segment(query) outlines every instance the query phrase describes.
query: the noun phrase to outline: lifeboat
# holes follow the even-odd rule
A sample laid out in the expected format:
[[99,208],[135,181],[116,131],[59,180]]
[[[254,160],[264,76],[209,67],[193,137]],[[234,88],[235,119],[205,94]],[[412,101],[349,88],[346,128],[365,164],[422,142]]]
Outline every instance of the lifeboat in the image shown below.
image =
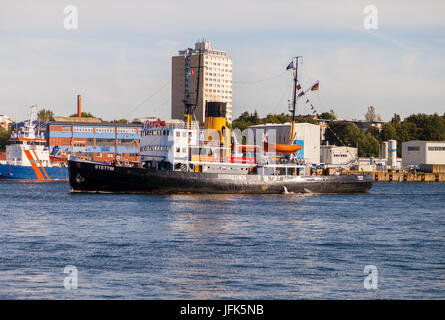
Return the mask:
[[[280,153],[295,153],[302,148],[302,145],[298,145],[278,144],[272,144],[265,141],[264,144],[264,150],[265,152],[269,152],[269,148],[271,148],[271,150],[275,149],[275,152]],[[261,147],[257,145],[237,145],[236,148],[237,147],[239,151],[241,148],[241,152],[259,152],[261,149]],[[232,151],[234,151],[235,147],[235,146],[236,145],[232,144]]]
[[54,156],[50,155],[50,157],[49,157],[51,161],[58,162],[66,162],[67,160],[67,156],[65,155],[58,156]]
[[278,144],[272,144],[265,141],[264,144],[264,148],[265,152],[269,152],[269,148],[271,148],[273,150],[278,153],[295,153],[302,148],[302,145],[298,145]]

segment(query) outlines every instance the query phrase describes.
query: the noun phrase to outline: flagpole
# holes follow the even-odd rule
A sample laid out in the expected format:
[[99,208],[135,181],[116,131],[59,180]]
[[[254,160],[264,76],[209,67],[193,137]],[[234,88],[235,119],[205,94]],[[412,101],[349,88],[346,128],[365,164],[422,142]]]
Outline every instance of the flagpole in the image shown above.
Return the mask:
[[295,73],[293,81],[294,81],[293,95],[292,108],[292,117],[290,134],[289,139],[289,144],[293,144],[294,132],[294,126],[296,107],[296,92],[297,88],[296,88],[298,81],[298,68],[299,58],[302,58],[302,56],[296,56],[298,57],[294,57],[295,61]]

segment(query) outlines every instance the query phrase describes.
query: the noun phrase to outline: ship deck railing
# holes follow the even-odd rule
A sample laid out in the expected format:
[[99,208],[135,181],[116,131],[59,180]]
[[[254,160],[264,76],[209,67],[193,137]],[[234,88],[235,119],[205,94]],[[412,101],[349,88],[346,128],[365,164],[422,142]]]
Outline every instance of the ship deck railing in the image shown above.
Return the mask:
[[237,166],[248,167],[269,168],[294,168],[303,169],[307,167],[308,166],[303,165],[290,163],[284,164],[269,164],[247,163],[234,162],[206,161],[188,161],[189,164],[198,165],[218,165]]
[[18,160],[14,161],[15,160],[0,160],[0,164],[5,165],[9,165],[20,166],[22,165],[22,161]]
[[[20,132],[18,133],[16,132],[12,132],[10,139],[27,138],[29,138],[29,133]],[[42,133],[39,134],[35,133],[33,139],[45,139],[45,135]]]

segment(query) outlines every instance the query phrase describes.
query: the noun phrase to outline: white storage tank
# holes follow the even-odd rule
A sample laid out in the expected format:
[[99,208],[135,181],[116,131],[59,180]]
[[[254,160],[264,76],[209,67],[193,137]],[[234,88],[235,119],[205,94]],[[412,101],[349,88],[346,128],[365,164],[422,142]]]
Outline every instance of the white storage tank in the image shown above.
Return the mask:
[[387,159],[388,159],[388,141],[383,141],[380,146],[380,158]]
[[388,140],[388,152],[389,156],[388,158],[391,168],[395,169],[397,166],[397,141],[395,140]]

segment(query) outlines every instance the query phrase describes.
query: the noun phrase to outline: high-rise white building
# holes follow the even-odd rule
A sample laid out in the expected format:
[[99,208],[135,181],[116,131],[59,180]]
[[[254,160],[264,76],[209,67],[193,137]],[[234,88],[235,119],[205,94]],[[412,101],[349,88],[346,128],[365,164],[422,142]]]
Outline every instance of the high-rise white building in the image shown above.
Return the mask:
[[[196,120],[203,124],[205,116],[205,105],[207,101],[226,102],[227,119],[228,123],[232,121],[232,75],[233,67],[232,58],[227,55],[226,51],[213,49],[210,42],[204,40],[196,43],[194,49],[180,50],[177,56],[172,56],[172,67],[171,118],[184,120],[184,109],[186,90],[187,85],[190,98],[189,99],[190,103],[197,105],[195,112]],[[190,55],[189,66],[186,66],[188,53]],[[196,92],[199,77],[199,93]],[[195,102],[198,98],[198,103]]]

